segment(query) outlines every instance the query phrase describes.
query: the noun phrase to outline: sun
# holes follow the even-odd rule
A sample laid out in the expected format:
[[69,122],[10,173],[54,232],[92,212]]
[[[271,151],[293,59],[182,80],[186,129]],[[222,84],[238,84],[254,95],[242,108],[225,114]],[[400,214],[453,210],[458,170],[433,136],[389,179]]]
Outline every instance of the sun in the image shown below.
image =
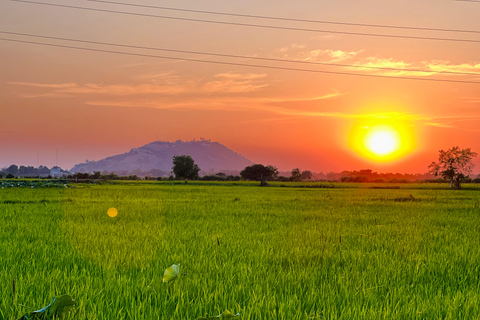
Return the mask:
[[399,132],[392,127],[387,125],[379,125],[366,129],[368,130],[364,138],[364,145],[367,150],[377,156],[382,157],[390,155],[395,152],[399,150],[401,146],[401,138]]
[[363,121],[358,123],[353,127],[349,137],[349,144],[352,151],[362,158],[370,160],[379,163],[385,163],[403,158],[412,153],[415,147],[415,142],[412,127],[395,119],[375,119],[368,121]]

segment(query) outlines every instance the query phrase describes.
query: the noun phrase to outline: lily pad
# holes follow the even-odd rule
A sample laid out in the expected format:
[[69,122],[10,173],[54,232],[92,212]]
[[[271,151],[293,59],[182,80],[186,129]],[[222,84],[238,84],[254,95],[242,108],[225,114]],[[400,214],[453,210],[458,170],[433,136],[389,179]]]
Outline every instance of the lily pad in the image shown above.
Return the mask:
[[75,300],[69,295],[61,295],[63,296],[54,297],[51,303],[47,306],[41,309],[23,315],[19,320],[44,320],[57,318],[62,318],[68,314],[69,314],[71,310],[75,307]]
[[173,265],[167,268],[164,273],[163,278],[163,282],[170,282],[176,279],[178,276],[180,272],[180,264],[177,265],[173,264]]

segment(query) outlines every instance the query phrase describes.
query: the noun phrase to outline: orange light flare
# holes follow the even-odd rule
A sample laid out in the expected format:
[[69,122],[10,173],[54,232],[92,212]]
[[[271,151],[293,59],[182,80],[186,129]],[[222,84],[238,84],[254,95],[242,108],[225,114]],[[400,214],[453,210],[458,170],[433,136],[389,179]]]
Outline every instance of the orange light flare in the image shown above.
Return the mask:
[[413,152],[416,145],[412,126],[410,126],[401,121],[395,121],[395,119],[376,119],[376,120],[357,124],[351,131],[349,139],[349,146],[359,156],[378,163],[385,162],[391,162],[396,160],[400,160]]

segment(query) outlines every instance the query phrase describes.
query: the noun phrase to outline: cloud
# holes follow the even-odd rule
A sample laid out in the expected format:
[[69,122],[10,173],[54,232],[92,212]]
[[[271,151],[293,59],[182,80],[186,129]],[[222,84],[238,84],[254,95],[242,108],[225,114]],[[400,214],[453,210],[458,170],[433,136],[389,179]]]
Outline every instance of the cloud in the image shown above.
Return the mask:
[[349,93],[342,93],[338,91],[339,90],[333,88],[331,92],[320,96],[306,97],[302,97],[284,98],[280,97],[276,98],[266,98],[264,99],[265,103],[279,103],[298,102],[302,102],[315,101],[327,99],[330,99],[346,95]]
[[25,86],[41,88],[60,89],[66,89],[73,88],[77,86],[77,84],[73,83],[69,83],[49,84],[37,83],[25,82],[9,82],[9,84],[14,85]]
[[291,44],[293,45],[283,47],[274,51],[273,57],[276,58],[289,59],[301,61],[331,63],[344,61],[353,59],[364,50],[356,51],[347,51],[336,49],[337,50],[328,49],[324,49],[304,50],[307,46],[296,44]]
[[480,75],[480,63],[475,62],[471,63],[455,64],[450,64],[449,61],[444,61],[435,60],[431,61],[423,61],[423,64],[430,70],[438,72],[446,72],[444,71],[452,72],[471,73],[475,75]]
[[116,95],[120,96],[129,95],[154,94],[161,94],[174,95],[186,92],[189,89],[182,85],[166,85],[144,84],[137,84],[131,85],[127,84],[115,85],[108,85],[89,83],[84,85],[80,85],[75,83],[44,84],[40,83],[14,82],[10,82],[10,84],[39,88],[52,89],[52,92],[41,94],[25,94],[26,97],[54,97],[59,96],[64,97],[70,95],[93,94]]
[[255,91],[268,86],[268,84],[260,80],[268,76],[265,74],[251,74],[253,73],[246,74],[226,73],[214,75],[216,78],[220,78],[220,80],[211,81],[206,83],[203,87],[203,91],[210,92],[241,93],[245,93]]
[[332,62],[337,62],[349,60],[353,58],[363,51],[356,51],[358,52],[353,51],[347,52],[349,51],[335,50],[313,50],[306,53],[306,56],[301,60],[308,61]]
[[424,125],[428,126],[432,126],[442,128],[452,128],[454,127],[450,124],[442,123],[429,122],[425,122]]
[[180,77],[176,75],[174,75],[172,71],[169,71],[165,72],[153,72],[137,75],[133,77],[134,80],[141,81],[147,80],[154,81],[160,81],[166,83],[176,82],[179,81]]
[[249,111],[269,113],[282,116],[291,113],[298,117],[302,117],[308,114],[304,112],[300,112],[297,108],[287,104],[287,107],[278,107],[273,104],[278,103],[291,103],[309,101],[318,101],[328,99],[333,99],[340,96],[346,95],[332,88],[332,92],[326,93],[320,96],[306,97],[271,97],[265,96],[257,97],[253,97],[249,95],[242,96],[236,95],[205,95],[204,92],[198,92],[189,96],[182,96],[182,100],[175,96],[157,98],[134,98],[130,99],[122,97],[113,97],[105,99],[94,99],[84,102],[89,105],[124,107],[144,107],[160,109],[181,109],[204,110],[220,110],[232,112],[233,111]]
[[[419,63],[410,62],[406,62],[402,60],[396,60],[392,58],[366,57],[368,58],[358,60],[354,63],[355,67],[354,68],[350,67],[351,70],[355,69],[372,73],[390,76],[415,76],[422,77],[436,75],[443,72],[469,73],[473,75],[480,75],[480,63],[466,63],[454,65],[451,64],[447,61],[423,61]],[[447,74],[450,76],[466,76],[459,74]],[[387,70],[389,69],[399,69],[397,70]]]
[[[408,70],[401,70],[404,69],[413,69],[412,64],[403,61],[399,61],[392,58],[367,57],[352,64],[356,67],[350,67],[350,69],[372,72],[378,74],[394,76],[407,75],[414,75],[423,76],[427,74],[423,72],[412,71]],[[400,69],[398,70],[387,70],[389,69]]]
[[480,97],[462,97],[463,102],[470,104],[480,104]]
[[351,71],[355,70],[371,74],[390,76],[400,76],[423,77],[435,75],[442,73],[446,76],[469,76],[458,74],[448,74],[448,72],[459,73],[468,73],[472,75],[480,75],[480,63],[476,62],[466,62],[452,65],[449,61],[437,60],[411,62],[396,58],[390,57],[381,57],[375,56],[361,57],[365,50],[352,51],[348,51],[337,49],[319,49],[307,50],[305,46],[296,44],[291,45],[283,47],[274,51],[271,55],[273,58],[316,63],[340,63],[345,65],[344,67]]
[[218,74],[214,76],[216,77],[230,79],[247,80],[258,79],[267,77],[267,74],[258,74],[250,73],[246,74],[230,73],[221,73],[223,74]]

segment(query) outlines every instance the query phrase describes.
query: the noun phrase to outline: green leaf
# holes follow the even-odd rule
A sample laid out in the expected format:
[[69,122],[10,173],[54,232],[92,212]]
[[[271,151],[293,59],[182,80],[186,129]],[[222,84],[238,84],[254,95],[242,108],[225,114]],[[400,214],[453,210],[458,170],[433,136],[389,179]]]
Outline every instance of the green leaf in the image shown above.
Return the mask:
[[19,320],[34,320],[39,319],[43,320],[52,319],[57,317],[62,318],[68,314],[75,306],[75,300],[69,295],[61,295],[63,296],[54,297],[51,303],[47,306],[41,309],[23,315]]
[[174,280],[178,277],[180,270],[180,264],[177,265],[173,264],[173,265],[166,269],[163,276],[163,282],[169,282]]

